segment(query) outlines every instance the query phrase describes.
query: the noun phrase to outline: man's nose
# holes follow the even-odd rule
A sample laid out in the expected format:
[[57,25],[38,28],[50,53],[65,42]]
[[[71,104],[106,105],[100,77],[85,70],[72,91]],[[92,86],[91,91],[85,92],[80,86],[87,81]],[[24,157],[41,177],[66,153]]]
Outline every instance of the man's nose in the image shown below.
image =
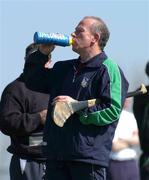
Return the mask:
[[76,37],[76,35],[74,31],[73,33],[71,33],[72,38],[73,37]]

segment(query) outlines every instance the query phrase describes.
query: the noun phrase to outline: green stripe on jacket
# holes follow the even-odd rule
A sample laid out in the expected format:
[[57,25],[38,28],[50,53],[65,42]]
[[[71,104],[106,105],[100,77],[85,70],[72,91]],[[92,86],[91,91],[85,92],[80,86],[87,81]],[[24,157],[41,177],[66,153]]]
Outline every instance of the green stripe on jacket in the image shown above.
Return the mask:
[[112,123],[113,122],[119,119],[119,118],[121,111],[121,75],[119,70],[118,65],[109,59],[108,59],[103,62],[103,63],[106,67],[109,75],[110,81],[110,90],[111,106],[105,109],[91,113],[90,112],[87,116],[82,114],[81,112],[80,117],[80,121],[84,124],[92,124],[96,125],[101,126]]

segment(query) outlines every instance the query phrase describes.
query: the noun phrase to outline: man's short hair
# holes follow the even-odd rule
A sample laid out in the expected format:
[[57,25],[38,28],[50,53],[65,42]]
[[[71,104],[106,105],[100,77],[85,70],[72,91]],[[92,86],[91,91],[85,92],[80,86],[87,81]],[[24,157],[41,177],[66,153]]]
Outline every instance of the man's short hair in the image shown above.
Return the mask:
[[99,45],[102,51],[103,49],[104,51],[104,48],[106,45],[108,41],[110,36],[110,32],[107,26],[104,21],[100,18],[95,16],[85,16],[84,19],[90,18],[95,20],[97,22],[93,24],[91,28],[91,31],[94,33],[98,33],[100,34],[100,38]]

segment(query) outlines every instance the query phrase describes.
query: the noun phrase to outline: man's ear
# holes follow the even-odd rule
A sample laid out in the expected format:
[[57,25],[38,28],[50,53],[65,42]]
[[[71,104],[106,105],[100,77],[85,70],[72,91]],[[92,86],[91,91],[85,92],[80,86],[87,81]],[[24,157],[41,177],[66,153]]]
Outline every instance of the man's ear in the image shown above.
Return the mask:
[[97,42],[98,43],[100,39],[100,34],[96,33],[93,35],[92,44],[95,44]]
[[99,42],[100,38],[100,34],[99,33],[95,33],[94,37],[97,42]]

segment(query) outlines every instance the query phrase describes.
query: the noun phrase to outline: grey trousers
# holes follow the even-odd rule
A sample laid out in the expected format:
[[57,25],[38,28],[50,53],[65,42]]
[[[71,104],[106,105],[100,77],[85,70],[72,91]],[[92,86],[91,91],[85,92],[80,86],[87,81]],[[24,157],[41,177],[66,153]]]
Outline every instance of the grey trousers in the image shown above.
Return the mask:
[[38,162],[30,160],[26,160],[26,162],[22,161],[23,162],[21,166],[21,163],[20,158],[13,155],[11,159],[10,167],[9,172],[10,170],[10,180],[43,180],[43,179],[45,172],[45,163],[43,162]]

